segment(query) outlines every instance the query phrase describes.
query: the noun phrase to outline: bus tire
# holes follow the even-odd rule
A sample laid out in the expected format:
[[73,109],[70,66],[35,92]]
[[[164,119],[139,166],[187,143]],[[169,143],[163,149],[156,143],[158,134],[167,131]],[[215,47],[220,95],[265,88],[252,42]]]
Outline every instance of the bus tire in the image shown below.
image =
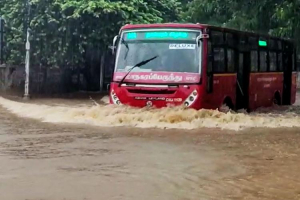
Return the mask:
[[230,97],[226,97],[223,102],[220,109],[221,112],[227,112],[234,109],[234,106]]
[[278,91],[274,94],[273,100],[272,101],[273,105],[281,105],[281,97]]

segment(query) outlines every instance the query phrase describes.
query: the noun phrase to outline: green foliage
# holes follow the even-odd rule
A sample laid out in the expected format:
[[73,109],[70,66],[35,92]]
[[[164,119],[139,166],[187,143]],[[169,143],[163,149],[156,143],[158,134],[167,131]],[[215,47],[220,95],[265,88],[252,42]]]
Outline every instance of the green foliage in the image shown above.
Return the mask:
[[262,0],[258,1],[254,0],[217,0],[213,1],[209,0],[192,0],[187,7],[188,9],[184,12],[183,16],[186,21],[192,22],[207,23],[215,25],[234,28],[242,30],[254,31],[261,33],[267,33],[275,36],[293,38],[297,41],[298,46],[300,46],[300,39],[295,36],[299,35],[300,11],[299,13],[300,1],[270,0]]
[[[32,51],[32,62],[36,64],[40,64],[44,66],[82,66],[90,58],[87,54],[88,49],[96,49],[103,52],[111,42],[114,35],[117,34],[120,27],[128,23],[156,23],[176,21],[181,11],[181,4],[176,0],[73,0],[30,0],[31,6],[30,23],[30,27],[32,31],[31,43]],[[4,6],[0,6],[0,13],[7,21],[8,27],[13,27],[7,32],[8,52],[8,61],[15,64],[22,63],[24,59],[26,23],[27,15],[26,5],[24,0],[1,0]]]
[[5,20],[7,28],[8,27],[14,27],[5,30],[6,32],[6,40],[8,51],[7,50],[8,55],[7,56],[12,63],[19,63],[23,62],[25,56],[21,53],[25,51],[24,28],[24,21],[25,15],[24,8],[25,6],[24,1],[12,0],[1,0],[3,5],[1,5],[0,10],[0,14]]
[[297,40],[299,40],[298,36],[300,32],[300,14],[299,10],[300,6],[300,2],[298,1],[294,1],[290,2],[286,1],[284,1],[279,5],[277,6],[275,11],[274,14],[274,21],[276,21],[277,25],[273,30],[273,33],[280,36],[284,36],[292,38],[294,38]]
[[[187,22],[194,22],[205,23],[264,33],[269,33],[277,36],[288,37],[296,37],[299,33],[300,14],[299,9],[300,5],[300,1],[268,0],[190,0],[77,0],[30,0],[31,6],[31,14],[27,17],[26,0],[1,0],[0,14],[6,19],[7,26],[12,28],[7,30],[7,45],[8,61],[15,64],[19,64],[23,62],[25,53],[26,18],[29,17],[31,22],[30,25],[32,32],[31,40],[32,54],[32,63],[47,66],[74,67],[81,66],[86,66],[87,61],[92,60],[92,57],[100,57],[99,52],[104,52],[114,36],[118,33],[119,28],[124,25],[130,23],[134,24],[139,23]],[[296,38],[299,45],[300,39]]]
[[262,32],[268,32],[272,23],[271,19],[276,7],[277,0],[269,0],[253,1],[245,0],[241,1],[237,0],[218,0],[214,1],[206,0],[195,0],[191,2],[188,10],[185,15],[186,19],[190,21],[196,21],[202,23],[207,23],[222,26],[232,27],[244,30],[252,30]]

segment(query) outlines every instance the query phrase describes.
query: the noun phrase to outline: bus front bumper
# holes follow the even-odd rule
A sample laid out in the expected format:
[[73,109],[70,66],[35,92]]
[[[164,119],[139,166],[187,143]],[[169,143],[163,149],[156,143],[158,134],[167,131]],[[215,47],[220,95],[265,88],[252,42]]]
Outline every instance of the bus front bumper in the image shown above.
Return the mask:
[[177,106],[181,106],[199,109],[200,105],[200,99],[199,101],[200,94],[200,90],[199,85],[181,85],[177,87],[168,88],[152,87],[120,87],[116,84],[112,83],[110,91],[110,103],[117,105],[127,105],[135,107],[153,107],[157,108]]

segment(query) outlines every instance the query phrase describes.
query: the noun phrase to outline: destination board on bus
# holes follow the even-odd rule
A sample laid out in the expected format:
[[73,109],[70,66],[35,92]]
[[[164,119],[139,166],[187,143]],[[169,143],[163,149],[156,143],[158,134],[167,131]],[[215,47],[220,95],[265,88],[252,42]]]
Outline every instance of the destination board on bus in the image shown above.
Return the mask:
[[138,32],[126,32],[124,35],[125,40],[195,40],[200,33],[199,32],[183,31],[142,31]]

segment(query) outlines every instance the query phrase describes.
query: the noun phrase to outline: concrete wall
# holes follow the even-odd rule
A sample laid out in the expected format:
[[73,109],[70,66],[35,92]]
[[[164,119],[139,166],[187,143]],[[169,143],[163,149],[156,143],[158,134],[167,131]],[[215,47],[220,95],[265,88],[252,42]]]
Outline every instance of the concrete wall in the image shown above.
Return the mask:
[[[36,68],[30,70],[30,94],[60,94],[64,93],[73,92],[86,89],[86,82],[83,74],[79,74],[71,70],[62,70],[58,68]],[[25,75],[25,70],[24,66],[0,65],[0,91],[5,92],[21,95],[24,93]]]
[[12,66],[5,65],[1,65],[0,68],[0,89],[1,91],[10,92],[20,93],[21,91],[24,86],[24,80],[25,80],[23,75],[24,71],[16,70],[16,67]]

